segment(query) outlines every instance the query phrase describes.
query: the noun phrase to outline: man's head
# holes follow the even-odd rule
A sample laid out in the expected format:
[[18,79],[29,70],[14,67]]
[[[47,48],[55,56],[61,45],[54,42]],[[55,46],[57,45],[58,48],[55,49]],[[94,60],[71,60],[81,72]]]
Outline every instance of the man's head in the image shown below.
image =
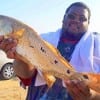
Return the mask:
[[72,4],[67,8],[67,9],[64,16],[63,21],[62,29],[66,32],[68,32],[72,34],[76,35],[86,32],[88,29],[88,27],[90,20],[91,13],[89,8],[88,7],[88,6],[81,2],[77,2]]

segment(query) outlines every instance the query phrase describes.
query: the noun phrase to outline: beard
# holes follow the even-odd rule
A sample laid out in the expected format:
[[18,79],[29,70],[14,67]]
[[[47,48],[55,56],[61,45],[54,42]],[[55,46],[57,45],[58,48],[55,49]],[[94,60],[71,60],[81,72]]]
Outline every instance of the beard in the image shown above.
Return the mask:
[[66,36],[71,39],[75,39],[79,40],[85,33],[86,32],[79,32],[77,33],[69,31],[69,30],[62,27],[62,32],[63,36],[65,36],[66,38]]

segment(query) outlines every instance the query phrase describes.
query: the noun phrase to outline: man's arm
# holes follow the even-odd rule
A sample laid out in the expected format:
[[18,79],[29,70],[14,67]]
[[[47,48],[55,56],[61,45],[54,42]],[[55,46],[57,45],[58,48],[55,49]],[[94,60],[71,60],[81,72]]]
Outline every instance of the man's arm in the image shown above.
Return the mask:
[[33,76],[34,76],[35,72],[36,74],[36,68],[35,70],[34,66],[30,66],[24,62],[20,60],[15,60],[13,64],[14,70],[14,71],[16,74],[18,76],[22,78],[29,78]]

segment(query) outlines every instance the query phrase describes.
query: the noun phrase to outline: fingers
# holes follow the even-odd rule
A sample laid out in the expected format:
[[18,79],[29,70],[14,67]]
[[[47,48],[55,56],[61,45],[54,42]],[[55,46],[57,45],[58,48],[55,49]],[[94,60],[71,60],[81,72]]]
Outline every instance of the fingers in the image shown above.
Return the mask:
[[17,44],[17,40],[10,38],[6,39],[4,39],[0,44],[0,48],[6,52],[10,49],[16,46]]
[[[80,93],[81,91],[77,88],[76,83],[77,85],[77,81],[75,80],[71,81],[68,81],[66,82],[68,91],[72,97],[76,100],[75,98],[79,98],[80,97]],[[81,93],[81,95],[82,95],[82,94]]]
[[0,44],[4,38],[3,34],[1,37],[0,35]]
[[7,57],[12,58],[14,58],[17,44],[18,41],[16,39],[12,38],[8,38],[4,39],[5,38],[0,36],[0,49],[2,49],[7,55]]
[[8,59],[9,58],[14,59],[16,58],[16,55],[15,51],[16,53],[16,48],[11,48],[13,49],[9,49],[6,54],[7,54]]
[[87,85],[84,84],[84,82],[75,80],[70,80],[72,81],[68,80],[64,83],[67,85],[67,88],[69,92],[73,99],[74,98],[76,100],[87,100],[85,99],[90,97],[90,90]]
[[88,86],[82,81],[78,82],[78,84],[76,86],[80,91],[83,95],[88,96],[90,96],[90,90]]

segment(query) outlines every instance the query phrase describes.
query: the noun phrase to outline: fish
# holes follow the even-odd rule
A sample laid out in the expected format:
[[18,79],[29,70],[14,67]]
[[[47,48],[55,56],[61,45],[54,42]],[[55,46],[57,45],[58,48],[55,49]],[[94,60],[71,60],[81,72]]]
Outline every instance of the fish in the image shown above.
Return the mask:
[[63,80],[69,79],[71,80],[76,79],[84,82],[90,88],[100,93],[100,74],[98,73],[81,72],[77,72],[74,68],[65,58],[61,56],[60,52],[52,45],[46,41],[41,38],[40,36],[33,28],[26,24],[14,18],[8,16],[0,15],[0,35],[4,35],[5,38],[14,37],[18,40],[18,43],[16,47],[16,54],[24,61],[28,64],[32,66],[36,69],[41,71],[45,79],[48,86],[49,87],[51,87],[54,83],[56,81],[56,77],[57,77]]

